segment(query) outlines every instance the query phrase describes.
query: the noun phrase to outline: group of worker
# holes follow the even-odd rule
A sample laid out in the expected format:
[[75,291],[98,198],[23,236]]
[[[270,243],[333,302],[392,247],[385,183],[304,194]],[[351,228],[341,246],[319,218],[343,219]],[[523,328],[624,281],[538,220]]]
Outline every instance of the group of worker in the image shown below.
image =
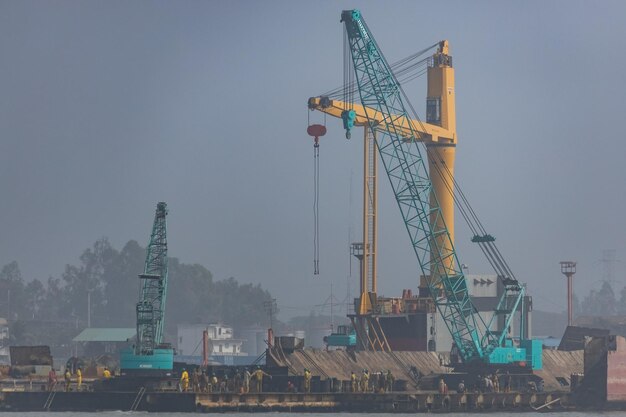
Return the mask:
[[[54,368],[49,371],[48,378],[48,391],[54,391],[58,382],[56,372]],[[71,390],[72,374],[70,368],[66,367],[64,374],[65,392],[69,392]],[[79,366],[74,373],[76,384],[76,391],[81,391],[82,383],[82,370]]]
[[233,392],[245,394],[250,392],[250,383],[254,380],[254,392],[258,393],[262,392],[264,377],[273,378],[265,372],[259,366],[252,372],[247,368],[234,371],[233,378],[229,378],[229,374],[225,373],[220,378],[213,372],[210,377],[205,369],[194,368],[190,378],[189,373],[184,367],[182,370],[179,383],[181,392],[186,392],[190,391],[202,393]]
[[[47,387],[48,391],[54,391],[58,383],[58,378],[56,372],[53,367],[48,374],[48,380]],[[69,392],[71,388],[72,374],[70,368],[66,368],[64,374],[65,388],[65,392]],[[82,371],[81,367],[78,367],[75,372],[76,387],[76,391],[80,391],[82,386]]]
[[379,393],[392,392],[395,378],[390,370],[384,371],[370,375],[370,373],[367,369],[363,369],[360,378],[353,372],[351,372],[350,379],[350,384],[351,392],[372,392]]
[[[512,389],[512,376],[507,372],[502,374],[496,373],[484,375],[478,375],[473,383],[466,387],[465,380],[461,379],[457,386],[457,393],[462,394],[467,392],[486,393],[509,393]],[[543,381],[539,381],[539,385],[531,380],[526,382],[526,386],[517,386],[517,389],[527,392],[539,392],[543,391]],[[448,394],[448,387],[443,378],[440,378],[437,391],[441,394]]]
[[500,376],[497,373],[485,375],[485,376],[478,375],[475,385],[475,389],[480,392],[510,392],[511,386],[511,377],[508,372],[504,375]]
[[[67,366],[63,375],[64,379],[64,388],[65,392],[71,391],[71,387],[73,376],[75,379],[76,387],[76,391],[81,391],[82,387],[83,378],[82,371],[82,367],[77,367],[73,375],[70,368]],[[58,377],[54,368],[53,368],[48,372],[48,376],[47,391],[55,391],[58,383]],[[108,367],[105,367],[103,373],[103,379],[110,379],[112,375]]]
[[[507,393],[511,391],[511,376],[507,371],[506,374],[498,375],[498,373],[490,374],[483,376],[479,374],[476,379],[472,387],[466,387],[465,381],[461,380],[457,386],[457,393],[462,394],[473,388],[474,392],[486,393],[496,392],[494,393],[502,392]],[[448,394],[448,388],[446,383],[443,378],[441,378],[438,387],[438,392],[441,394]]]

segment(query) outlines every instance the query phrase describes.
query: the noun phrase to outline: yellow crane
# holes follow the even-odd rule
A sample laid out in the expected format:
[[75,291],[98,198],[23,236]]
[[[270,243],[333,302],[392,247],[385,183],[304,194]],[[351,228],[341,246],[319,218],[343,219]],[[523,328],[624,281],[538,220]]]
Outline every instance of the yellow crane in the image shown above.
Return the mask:
[[[380,124],[387,118],[392,118],[394,124],[401,133],[405,132],[407,138],[412,136],[409,123],[415,132],[421,133],[421,139],[428,151],[428,160],[434,194],[438,200],[442,215],[439,220],[444,222],[449,232],[452,242],[454,242],[454,208],[453,183],[455,156],[457,140],[456,127],[454,70],[447,40],[442,40],[429,61],[427,73],[427,103],[426,122],[393,115],[387,115],[370,108],[367,112],[371,119]],[[372,314],[377,298],[376,258],[377,248],[377,152],[375,144],[376,139],[369,129],[364,128],[363,213],[363,234],[360,285],[360,293],[356,316],[367,319],[367,315]],[[323,96],[309,98],[308,107],[340,119],[346,109],[354,110],[354,126],[364,126],[367,122],[366,110],[362,105],[336,100]],[[374,331],[369,342],[371,348],[388,349],[384,334]],[[426,288],[425,277],[421,277],[420,287]],[[369,322],[370,329],[375,328],[375,323]],[[364,324],[357,324],[357,334],[360,328]],[[430,222],[438,221],[433,217]],[[444,247],[442,242],[438,247]],[[435,230],[442,229],[436,226]]]

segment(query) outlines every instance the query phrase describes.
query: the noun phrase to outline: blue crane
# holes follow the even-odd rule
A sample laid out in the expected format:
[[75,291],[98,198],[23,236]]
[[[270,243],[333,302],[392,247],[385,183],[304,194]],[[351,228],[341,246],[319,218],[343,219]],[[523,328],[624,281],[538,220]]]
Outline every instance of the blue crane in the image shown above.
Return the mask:
[[158,202],[156,210],[150,240],[146,252],[146,259],[143,273],[139,275],[141,286],[140,298],[136,306],[136,315],[137,339],[133,348],[122,351],[121,360],[121,368],[123,373],[152,373],[156,371],[167,374],[173,370],[173,349],[168,345],[163,343],[164,317],[167,290],[168,274],[167,241],[166,221],[167,207],[166,202]]
[[[358,10],[343,10],[341,20],[345,25],[350,54],[360,100],[365,110],[368,128],[375,134],[377,148],[400,210],[422,273],[428,283],[429,291],[452,337],[460,357],[464,363],[485,363],[500,364],[529,363],[533,369],[541,369],[541,342],[536,340],[528,340],[520,335],[520,345],[516,347],[506,333],[490,330],[494,320],[486,323],[477,311],[470,298],[466,280],[458,259],[453,243],[442,217],[441,211],[424,158],[417,142],[421,134],[412,124],[403,99],[404,93],[379,47]],[[494,313],[505,315],[503,330],[509,328],[515,312],[519,309],[525,293],[525,287],[514,280],[505,283],[505,290]],[[350,128],[348,121],[354,118],[348,108],[342,116],[346,130]]]

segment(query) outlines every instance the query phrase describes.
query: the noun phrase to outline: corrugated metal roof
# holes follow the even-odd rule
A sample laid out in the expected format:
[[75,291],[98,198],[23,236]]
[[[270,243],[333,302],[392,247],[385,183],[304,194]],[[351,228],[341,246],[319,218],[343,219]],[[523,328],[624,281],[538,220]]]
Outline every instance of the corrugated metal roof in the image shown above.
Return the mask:
[[136,328],[86,328],[72,340],[75,342],[124,342],[136,335]]

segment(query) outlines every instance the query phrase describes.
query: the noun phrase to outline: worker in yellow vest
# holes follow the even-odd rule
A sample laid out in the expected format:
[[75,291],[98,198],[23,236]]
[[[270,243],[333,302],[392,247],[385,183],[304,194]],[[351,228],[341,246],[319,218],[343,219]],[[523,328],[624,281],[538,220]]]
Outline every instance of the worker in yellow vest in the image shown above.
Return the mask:
[[69,368],[66,368],[64,375],[65,387],[65,392],[69,392],[70,391],[71,377],[71,373]]
[[366,369],[364,369],[362,373],[361,380],[361,385],[362,392],[368,392],[369,390],[369,376],[370,378],[369,371]]
[[107,367],[105,367],[103,373],[104,380],[105,379],[110,379],[111,377],[111,373]]
[[82,382],[82,372],[81,367],[78,367],[76,371],[77,385],[77,391],[79,391],[81,390]]
[[257,368],[254,372],[254,377],[256,380],[256,392],[258,393],[262,392],[262,388],[263,376],[267,376],[271,379],[272,379],[271,375],[270,375],[265,372],[259,367],[257,367]]
[[353,372],[352,371],[350,376],[351,386],[351,392],[353,392],[353,393],[358,391],[358,383],[356,374]]
[[304,392],[305,392],[309,393],[311,389],[311,372],[306,367],[304,370]]
[[185,368],[183,368],[181,375],[180,382],[181,389],[184,393],[185,392],[188,390],[189,386],[189,375]]

